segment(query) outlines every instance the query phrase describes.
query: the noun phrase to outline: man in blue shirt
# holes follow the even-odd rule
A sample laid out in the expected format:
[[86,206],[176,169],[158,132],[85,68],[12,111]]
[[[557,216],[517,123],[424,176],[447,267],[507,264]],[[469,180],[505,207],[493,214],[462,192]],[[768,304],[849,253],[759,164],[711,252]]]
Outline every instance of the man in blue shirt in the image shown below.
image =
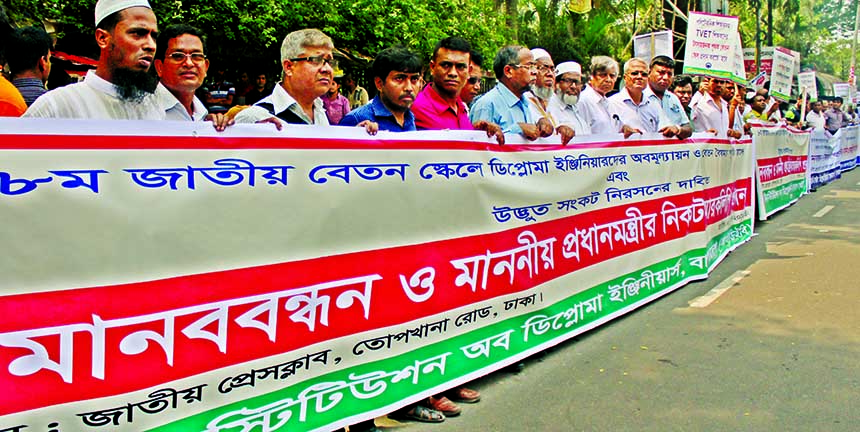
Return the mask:
[[504,133],[518,133],[531,140],[552,135],[553,131],[552,125],[546,118],[534,119],[530,111],[529,102],[523,95],[536,80],[536,74],[537,66],[529,49],[521,46],[505,46],[497,53],[493,67],[495,75],[499,82],[495,87],[475,102],[470,112],[470,118],[473,123],[482,120],[499,125]]
[[338,125],[345,126],[354,126],[365,120],[378,123],[380,130],[396,132],[412,131],[416,130],[415,118],[410,109],[420,88],[419,82],[422,63],[418,55],[402,47],[393,47],[381,51],[374,60],[372,66],[374,82],[379,94],[368,104],[360,107],[348,113]]

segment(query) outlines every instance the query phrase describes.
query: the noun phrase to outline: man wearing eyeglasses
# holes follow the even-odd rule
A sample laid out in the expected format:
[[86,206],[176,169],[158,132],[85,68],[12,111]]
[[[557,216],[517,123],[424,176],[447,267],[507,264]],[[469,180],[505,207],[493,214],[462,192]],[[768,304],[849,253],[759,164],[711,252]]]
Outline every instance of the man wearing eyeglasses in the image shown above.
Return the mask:
[[194,121],[211,120],[217,130],[222,131],[231,123],[223,114],[209,114],[204,104],[195,96],[195,92],[202,86],[210,63],[206,57],[202,31],[194,27],[186,25],[171,25],[159,34],[154,64],[155,69],[160,81],[155,93],[164,111],[167,120],[184,121]]
[[673,84],[675,63],[673,59],[667,56],[658,55],[651,60],[650,69],[648,77],[648,85],[644,92],[646,98],[661,107],[671,125],[659,131],[667,137],[675,136],[679,139],[684,139],[692,135],[692,127],[680,99],[676,95],[666,90]]
[[156,49],[157,20],[147,0],[99,0],[95,5],[96,42],[100,49],[99,63],[95,71],[88,72],[84,81],[55,89],[39,97],[25,113],[24,117],[104,119],[138,119],[161,120],[166,116],[154,94],[158,79],[149,71]]
[[555,95],[550,99],[548,108],[550,113],[555,118],[559,125],[564,125],[570,127],[576,136],[591,135],[591,130],[589,125],[586,121],[577,105],[581,91],[582,77],[581,67],[578,63],[570,61],[561,63],[555,68],[556,81],[555,82]]
[[532,48],[531,52],[536,63],[537,77],[535,83],[530,86],[530,90],[525,93],[525,97],[530,101],[530,109],[534,118],[545,118],[561,136],[563,144],[567,144],[574,135],[573,129],[569,125],[560,124],[550,111],[548,107],[553,96],[555,81],[555,65],[549,53],[545,50],[541,48]]
[[504,133],[514,133],[523,135],[526,139],[531,140],[552,135],[553,127],[545,118],[534,119],[529,107],[529,103],[524,95],[536,78],[536,64],[529,49],[521,46],[506,46],[499,50],[494,60],[493,69],[498,82],[496,86],[480,98],[473,106],[470,112],[470,118],[474,124],[481,120],[499,125]]
[[469,42],[459,37],[448,37],[441,40],[436,44],[429,66],[432,82],[423,88],[416,98],[412,108],[418,129],[448,130],[484,130],[490,138],[494,136],[500,144],[504,144],[504,136],[497,124],[484,120],[472,121],[465,104],[460,97],[461,91],[466,84],[469,75],[471,46]]
[[624,66],[624,88],[618,93],[608,99],[612,105],[611,110],[619,117],[621,122],[645,133],[655,133],[659,131],[668,137],[676,135],[679,130],[677,126],[670,125],[668,119],[664,113],[661,106],[646,97],[645,90],[648,86],[648,65],[644,60],[634,57],[627,61]]
[[[332,39],[317,29],[304,29],[290,33],[284,38],[281,48],[281,58],[284,76],[280,85],[275,86],[271,95],[262,99],[252,106],[238,113],[235,118],[236,123],[248,123],[273,122],[280,130],[282,121],[291,124],[320,125],[329,126],[329,124],[321,97],[330,88],[337,62],[332,55],[334,48]],[[375,134],[377,125],[372,122],[364,121],[358,126],[365,127],[369,134]]]

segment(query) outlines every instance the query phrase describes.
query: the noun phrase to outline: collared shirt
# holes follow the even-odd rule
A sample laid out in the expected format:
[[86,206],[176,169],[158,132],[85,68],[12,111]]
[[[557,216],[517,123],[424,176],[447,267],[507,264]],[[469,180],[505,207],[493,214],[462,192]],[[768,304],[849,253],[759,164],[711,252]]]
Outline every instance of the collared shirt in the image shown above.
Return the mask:
[[825,117],[821,113],[817,113],[813,111],[809,111],[806,116],[806,121],[813,127],[817,129],[825,129]]
[[0,117],[19,117],[27,110],[27,106],[22,96],[16,87],[4,77],[0,74]]
[[456,110],[445,101],[435,88],[432,83],[424,87],[416,97],[411,109],[414,115],[416,124],[419,129],[425,129],[442,130],[446,129],[455,130],[474,130],[470,119],[467,108],[458,95],[455,101]]
[[184,105],[160,82],[156,89],[156,95],[162,108],[164,109],[166,120],[183,121],[203,121],[208,114],[208,111],[203,103],[195,95],[192,103],[193,115],[190,115]]
[[41,79],[30,77],[25,78],[19,78],[13,79],[12,83],[17,87],[25,101],[28,107],[40,96],[46,93],[47,91],[44,84]]
[[523,97],[517,97],[500,81],[497,85],[474,103],[470,112],[470,120],[474,123],[480,120],[484,120],[499,125],[504,133],[523,133],[519,123],[527,123],[532,124],[537,121],[532,116],[528,106],[529,102]]
[[620,131],[622,125],[619,118],[613,118],[614,113],[610,112],[610,104],[607,98],[596,92],[589,83],[581,93],[577,105],[580,109],[593,134],[601,134],[616,133]]
[[682,126],[690,124],[690,120],[679,99],[676,95],[669,91],[664,91],[662,99],[655,94],[649,85],[643,93],[647,99],[663,107],[663,112],[668,119],[670,125]]
[[[770,96],[767,104],[765,108],[764,112],[769,112],[771,108],[774,104],[778,104],[780,103],[771,96]],[[782,115],[780,110],[776,109],[771,116],[770,120],[774,121],[778,121],[782,119]]]
[[338,125],[346,114],[350,111],[350,104],[347,98],[339,93],[338,93],[333,101],[327,94],[320,97],[321,98],[330,125]]
[[563,125],[571,127],[574,131],[576,136],[590,135],[592,132],[590,127],[577,106],[579,104],[570,105],[563,103],[559,97],[554,94],[551,98],[548,104],[548,111],[556,120],[559,126]]
[[835,131],[848,124],[847,117],[841,110],[831,107],[824,111],[825,127],[828,130],[835,133]]
[[129,101],[121,99],[118,94],[116,86],[100,77],[91,69],[87,74],[83,82],[71,84],[48,92],[37,99],[28,109],[23,117],[84,119],[124,120],[165,120],[165,112],[159,104],[158,99],[154,94],[146,95],[139,101]]
[[[253,123],[270,118],[288,110],[293,114],[300,118],[305,124],[309,124],[328,126],[329,124],[323,104],[322,100],[319,98],[314,99],[313,105],[314,119],[310,119],[295,99],[284,89],[282,85],[276,85],[273,90],[272,94],[260,100],[255,105],[243,110],[236,115],[235,120],[236,123]],[[267,103],[272,105],[275,113],[271,113],[266,109],[258,105]]]
[[630,95],[627,87],[623,87],[620,92],[609,98],[610,106],[610,111],[618,115],[622,123],[645,132],[655,133],[662,128],[670,125],[669,121],[664,113],[661,105],[648,98],[644,91],[641,97],[641,102],[637,105]]
[[769,118],[768,114],[764,111],[760,113],[758,113],[753,110],[749,110],[743,117],[744,121],[748,123],[752,121],[752,122],[757,123],[767,123]]
[[348,94],[348,98],[350,105],[351,109],[356,109],[367,104],[368,102],[368,92],[363,88],[357,85],[353,91]]
[[529,102],[529,108],[534,119],[546,118],[551,124],[555,128],[559,125],[555,117],[549,112],[549,101],[546,101],[546,108],[544,107],[543,102],[539,97],[529,90],[523,95]]
[[709,93],[705,93],[693,109],[692,120],[694,126],[694,130],[698,132],[704,132],[711,129],[716,130],[718,136],[726,137],[729,127],[729,121],[728,102],[722,101],[720,107],[718,107]]
[[378,95],[373,98],[369,104],[360,107],[348,113],[340,122],[339,126],[355,126],[363,121],[368,120],[378,123],[379,129],[394,132],[416,131],[416,126],[415,117],[411,111],[407,110],[404,114],[404,120],[403,127],[398,123],[394,115],[382,102]]
[[693,108],[699,103],[707,92],[703,93],[702,92],[697,90],[693,92],[689,105],[689,108],[692,113]]

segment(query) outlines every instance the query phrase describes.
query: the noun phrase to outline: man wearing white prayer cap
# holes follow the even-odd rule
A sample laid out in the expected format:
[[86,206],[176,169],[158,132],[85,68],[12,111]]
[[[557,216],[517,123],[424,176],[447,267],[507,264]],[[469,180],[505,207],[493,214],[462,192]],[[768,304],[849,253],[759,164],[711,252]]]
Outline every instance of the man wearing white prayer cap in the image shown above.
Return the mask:
[[550,101],[548,109],[550,113],[559,123],[559,127],[563,125],[572,128],[576,136],[591,135],[591,128],[583,116],[577,104],[582,87],[582,70],[580,64],[570,61],[561,63],[555,68],[555,87],[554,96]]
[[545,50],[541,48],[533,48],[530,51],[536,63],[537,77],[529,92],[524,95],[529,102],[531,112],[533,117],[538,119],[542,117],[546,119],[552,126],[555,132],[562,136],[563,143],[567,144],[574,135],[574,131],[567,126],[559,124],[549,110],[549,106],[553,95],[553,91],[555,83],[555,65],[549,53]]
[[99,63],[95,71],[89,71],[83,82],[61,87],[43,95],[25,112],[24,117],[98,119],[136,119],[161,120],[166,117],[154,94],[157,84],[157,78],[149,70],[153,62],[156,48],[157,20],[147,0],[99,0],[95,6],[96,41],[100,49]]

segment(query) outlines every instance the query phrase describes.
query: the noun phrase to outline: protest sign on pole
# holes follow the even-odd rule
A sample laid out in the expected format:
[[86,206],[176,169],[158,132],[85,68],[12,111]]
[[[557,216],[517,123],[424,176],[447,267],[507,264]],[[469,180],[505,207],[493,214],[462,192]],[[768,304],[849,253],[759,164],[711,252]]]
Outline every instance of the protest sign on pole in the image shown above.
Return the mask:
[[806,90],[808,100],[812,102],[817,101],[818,97],[817,89],[816,72],[814,71],[808,71],[806,72],[801,72],[798,76],[798,87],[801,94]]
[[703,75],[732,80],[735,75],[735,59],[734,54],[735,38],[738,28],[738,17],[695,12],[689,13],[683,73]]
[[[764,72],[769,79],[772,70],[773,58],[773,47],[762,47],[760,56],[761,68],[760,72]],[[748,76],[752,76],[756,74],[755,55],[755,48],[743,48],[744,58],[744,65]]]
[[733,51],[734,65],[732,81],[742,85],[747,85],[747,78],[744,69],[744,63],[742,43],[739,32],[736,32],[734,38]]
[[643,59],[649,63],[654,57],[662,55],[674,59],[673,48],[673,41],[672,32],[668,30],[664,31],[651,33],[635,36],[633,40],[634,50],[634,56]]
[[844,82],[840,82],[836,83],[833,83],[834,96],[843,98],[844,101],[847,101],[851,99],[851,92],[850,83]]
[[771,79],[770,93],[775,98],[786,102],[790,99],[795,67],[795,60],[790,51],[777,46],[774,52],[773,69]]

